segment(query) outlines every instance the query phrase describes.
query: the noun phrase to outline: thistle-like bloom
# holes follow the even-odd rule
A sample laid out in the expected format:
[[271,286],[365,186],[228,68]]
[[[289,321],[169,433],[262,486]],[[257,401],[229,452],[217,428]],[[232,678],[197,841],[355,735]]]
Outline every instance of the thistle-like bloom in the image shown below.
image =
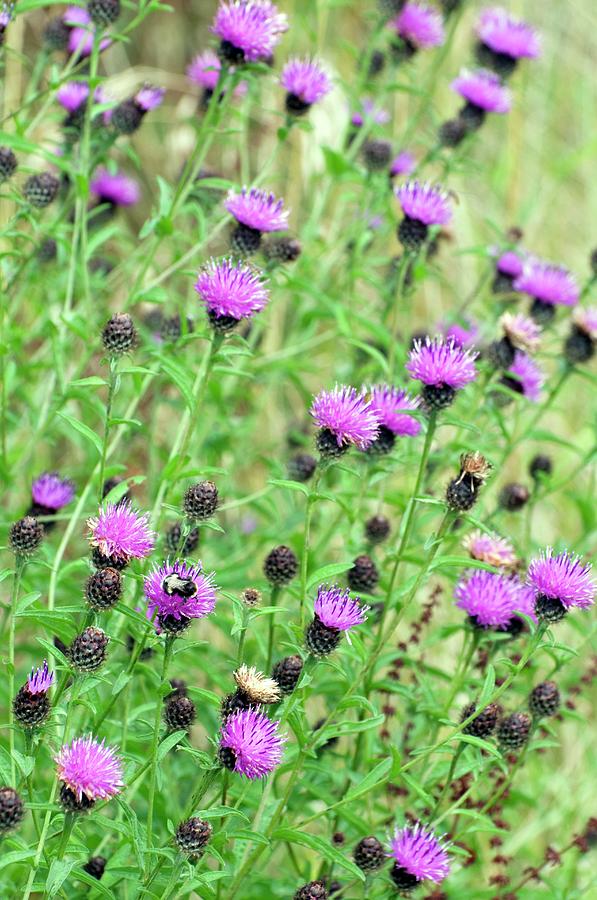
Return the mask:
[[70,479],[64,478],[56,472],[45,472],[33,481],[32,488],[32,500],[35,505],[49,513],[56,512],[71,502],[74,496],[75,490],[74,484]]
[[515,579],[504,575],[482,570],[467,571],[456,586],[454,594],[457,606],[465,611],[474,621],[478,627],[488,628],[506,629],[517,608],[519,596]]
[[403,150],[395,157],[390,166],[390,174],[392,177],[401,176],[410,176],[416,167],[416,160],[412,153],[406,150]]
[[574,306],[578,302],[580,291],[575,278],[568,269],[537,259],[532,259],[527,261],[520,276],[514,281],[514,288],[545,304],[554,305]]
[[87,523],[90,532],[89,539],[91,546],[97,548],[105,557],[114,557],[120,560],[128,560],[132,558],[144,558],[151,553],[155,544],[155,533],[150,529],[147,514],[141,514],[134,510],[127,501],[122,501],[116,505],[109,503],[99,510],[97,517],[90,518]]
[[96,194],[100,203],[106,203],[116,206],[128,206],[136,204],[140,198],[140,188],[136,180],[128,177],[120,171],[112,173],[104,167],[100,167],[96,171],[90,186],[92,192]]
[[448,195],[441,189],[433,186],[428,182],[422,183],[417,180],[413,180],[401,185],[395,192],[404,214],[409,219],[422,223],[427,226],[436,225],[446,225],[450,222],[452,215]]
[[477,529],[466,536],[462,543],[472,558],[487,563],[496,567],[505,569],[512,568],[517,564],[517,558],[513,546],[508,540],[497,535],[484,533]]
[[484,10],[481,14],[476,30],[481,43],[495,53],[509,57],[514,60],[522,58],[534,58],[540,56],[540,43],[536,31],[524,21],[513,18],[504,8],[496,7]]
[[166,89],[146,84],[134,95],[134,100],[138,107],[144,112],[150,111],[161,105]]
[[371,388],[371,407],[379,422],[380,426],[389,430],[393,435],[406,436],[417,436],[421,429],[421,423],[407,412],[417,410],[420,405],[420,397],[413,398],[405,391],[392,386],[378,385]]
[[49,671],[47,661],[44,660],[43,666],[36,669],[33,668],[27,680],[27,690],[31,695],[46,694],[50,687],[55,681],[55,677],[54,673]]
[[[91,18],[87,10],[81,7],[73,6],[69,6],[62,17],[64,23],[71,28],[68,41],[68,51],[72,54],[76,54],[81,57],[86,57],[91,54],[93,46],[95,28],[92,23]],[[100,40],[100,51],[104,50],[111,45],[111,38],[105,37]]]
[[572,322],[575,327],[593,341],[597,340],[597,307],[585,307],[587,308],[576,307],[572,314]]
[[219,80],[221,68],[221,62],[218,56],[211,50],[207,50],[195,57],[187,68],[186,73],[189,80],[209,91],[213,92],[217,86]]
[[379,422],[370,402],[363,392],[359,393],[353,387],[337,385],[332,391],[321,391],[314,399],[310,413],[319,427],[333,435],[339,448],[354,443],[360,450],[364,450],[378,437]]
[[202,618],[213,612],[216,602],[216,587],[214,583],[214,574],[205,574],[200,563],[192,565],[180,560],[171,563],[167,561],[161,565],[156,565],[146,577],[144,583],[144,590],[148,608],[148,618],[153,619],[155,614],[158,623],[169,615],[178,621],[182,618],[195,619]]
[[239,194],[230,190],[224,205],[227,211],[231,213],[238,222],[247,227],[261,233],[280,231],[287,229],[289,212],[285,210],[283,200],[276,198],[273,193],[267,193],[254,188],[249,189],[244,186]]
[[123,765],[114,747],[106,746],[104,741],[98,742],[91,736],[76,738],[68,745],[63,745],[56,757],[58,779],[76,795],[77,801],[81,802],[83,795],[91,802],[116,796],[123,785]]
[[327,628],[339,631],[348,631],[352,628],[366,621],[366,613],[370,607],[361,605],[358,600],[351,597],[349,589],[343,590],[337,586],[330,586],[320,585],[314,605],[314,612],[317,617]]
[[421,340],[416,340],[410,353],[406,368],[412,378],[418,380],[427,386],[438,387],[447,386],[455,391],[463,388],[475,379],[477,374],[474,362],[478,354],[469,350],[465,350],[451,339],[445,340],[440,336],[433,339],[427,337],[424,344]]
[[539,401],[545,380],[544,374],[536,362],[524,352],[516,350],[513,363],[509,367],[508,372],[504,379],[508,386],[520,393],[529,400],[535,403]]
[[446,339],[463,348],[469,348],[475,346],[479,335],[479,325],[471,319],[466,318],[463,323],[455,322],[448,324],[443,324],[441,331]]
[[389,23],[389,27],[393,29],[404,42],[408,50],[412,53],[420,49],[428,49],[443,44],[445,38],[442,15],[436,9],[430,6],[411,2],[407,2],[397,17]]
[[86,83],[73,81],[63,84],[58,90],[56,94],[56,98],[66,111],[72,113],[79,109],[85,102],[89,95],[89,88]]
[[221,2],[210,30],[221,39],[220,53],[227,60],[234,63],[264,61],[270,59],[281,36],[288,28],[288,21],[286,15],[279,13],[277,7],[269,0],[231,0],[231,2]]
[[496,264],[496,269],[502,274],[515,278],[522,274],[524,262],[520,255],[516,252],[512,250],[508,250],[497,257]]
[[264,777],[272,772],[281,762],[285,738],[278,733],[278,721],[272,721],[265,715],[251,708],[239,710],[227,718],[223,724],[220,739],[219,759],[224,766],[243,775],[251,780]]
[[591,564],[584,564],[580,556],[564,551],[554,556],[552,548],[547,548],[531,561],[527,575],[528,582],[535,591],[536,595],[557,601],[567,610],[573,607],[588,608],[594,603],[596,586],[591,576]]
[[209,313],[217,317],[229,317],[237,321],[250,318],[265,307],[269,299],[267,285],[256,271],[244,263],[227,258],[217,261],[212,258],[199,273],[195,288],[205,305]]
[[538,324],[531,318],[522,314],[505,313],[500,320],[500,324],[505,335],[508,339],[511,345],[519,350],[529,353],[537,351],[540,345],[542,330]]
[[391,850],[390,856],[395,860],[395,864],[391,872],[391,876],[396,885],[406,890],[415,886],[421,881],[428,880],[438,883],[448,876],[450,869],[450,860],[442,841],[418,822],[413,826],[407,826],[396,830],[390,844]]
[[354,113],[351,117],[351,123],[354,127],[359,128],[363,126],[365,122],[371,120],[374,124],[379,125],[387,124],[390,120],[390,114],[385,110],[376,106],[374,102],[369,98],[365,98],[361,104],[361,110]]
[[286,104],[288,111],[296,113],[305,112],[310,106],[319,101],[330,92],[332,87],[329,77],[320,64],[313,60],[294,58],[289,60],[282,70],[280,81],[281,86],[287,91],[287,97]]
[[474,71],[463,69],[458,77],[452,82],[451,87],[471,105],[484,112],[503,114],[509,112],[511,105],[511,98],[510,91],[502,83],[497,75],[489,71],[481,69]]
[[264,675],[254,667],[250,667],[244,664],[232,673],[239,692],[253,704],[271,704],[277,702],[281,698],[280,688],[277,681]]

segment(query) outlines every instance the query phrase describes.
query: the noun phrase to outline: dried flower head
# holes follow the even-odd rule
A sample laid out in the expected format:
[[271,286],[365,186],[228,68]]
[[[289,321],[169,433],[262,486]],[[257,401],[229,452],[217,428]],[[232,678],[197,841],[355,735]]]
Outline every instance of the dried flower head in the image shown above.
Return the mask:
[[508,540],[497,535],[484,533],[477,529],[464,537],[462,544],[472,558],[500,568],[514,568],[518,562],[513,546]]
[[280,690],[277,682],[273,679],[266,676],[255,668],[242,664],[234,673],[234,677],[238,690],[245,695],[255,704],[269,704],[277,702],[281,696]]
[[480,481],[485,481],[489,475],[492,469],[492,465],[487,460],[479,451],[464,452],[460,458],[460,467],[462,476],[469,475]]
[[114,748],[105,745],[104,741],[98,743],[90,734],[86,737],[73,739],[71,743],[62,747],[56,757],[58,779],[74,793],[79,802],[84,795],[90,801],[109,798],[117,794],[123,785],[123,765]]
[[226,768],[237,772],[252,780],[269,775],[281,762],[285,738],[278,733],[278,721],[272,721],[256,709],[243,709],[234,713],[225,720],[222,727],[219,746],[219,759]]
[[126,560],[133,558],[144,558],[150,554],[155,544],[155,534],[150,528],[147,514],[141,514],[134,510],[127,501],[122,501],[116,505],[108,503],[99,512],[97,516],[89,519],[87,523],[90,532],[89,539],[91,546],[98,549],[105,557],[113,557],[117,559]]
[[505,335],[513,346],[522,351],[529,353],[535,352],[540,347],[542,328],[531,318],[522,314],[505,313],[500,320],[501,327]]

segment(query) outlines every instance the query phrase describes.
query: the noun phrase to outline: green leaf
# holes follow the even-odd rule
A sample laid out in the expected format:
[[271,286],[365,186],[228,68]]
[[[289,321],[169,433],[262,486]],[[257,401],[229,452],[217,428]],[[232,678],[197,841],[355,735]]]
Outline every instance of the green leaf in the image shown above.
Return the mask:
[[0,856],[0,870],[10,865],[26,860],[35,856],[35,849],[29,849],[31,850],[16,851],[4,853]]
[[116,695],[120,693],[132,678],[131,674],[125,671],[121,671],[117,677],[112,687],[111,695]]
[[18,750],[14,749],[13,754],[16,763],[19,769],[25,778],[31,774],[34,764],[34,759],[31,757],[22,755]]
[[46,890],[49,897],[55,896],[70,873],[76,862],[75,860],[63,860],[53,859],[49,870],[46,882]]
[[[186,736],[186,730],[179,730],[167,736],[160,744],[158,748],[157,755],[158,761],[161,761],[170,750],[181,740]],[[170,686],[168,686],[169,690]]]
[[89,427],[72,416],[59,411],[58,416],[64,420],[74,429],[94,445],[99,455],[101,456],[103,446],[102,439]]
[[275,830],[272,836],[272,840],[285,841],[294,844],[299,844],[315,851],[329,861],[348,872],[355,878],[361,881],[365,881],[365,875],[352,861],[347,858],[335,848],[327,841],[317,836],[303,832],[290,828],[280,828]]
[[379,784],[386,781],[386,777],[392,767],[393,760],[388,757],[375,766],[360,782],[348,791],[342,800],[342,803],[349,802],[367,793]]
[[497,748],[488,742],[480,738],[473,735],[462,734],[458,736],[461,741],[477,747],[489,753],[496,758],[501,758],[501,753]]
[[352,567],[352,560],[347,560],[347,561],[325,565],[326,566],[321,567],[311,574],[308,578],[306,586],[308,590],[315,585],[317,585],[339,574],[347,572]]
[[165,371],[178,388],[183,397],[188,408],[191,409],[194,404],[194,400],[192,388],[192,382],[185,369],[181,364],[177,362],[171,357],[164,356],[160,358],[160,368]]
[[486,674],[482,690],[477,703],[477,708],[482,708],[486,705],[494,690],[495,686],[495,667],[490,663],[487,667]]
[[309,496],[310,490],[308,486],[304,484],[292,480],[280,479],[271,479],[267,482],[273,486],[284,487],[287,489],[303,493],[305,496]]
[[89,376],[84,378],[72,381],[69,383],[69,387],[90,386],[103,386],[109,383],[105,380],[98,376]]

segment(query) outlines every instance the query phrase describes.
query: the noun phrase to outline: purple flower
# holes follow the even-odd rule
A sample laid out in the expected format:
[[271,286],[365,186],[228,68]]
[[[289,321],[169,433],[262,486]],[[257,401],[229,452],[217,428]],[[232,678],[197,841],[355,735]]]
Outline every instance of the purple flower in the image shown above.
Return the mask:
[[241,709],[226,719],[223,724],[220,739],[220,759],[225,766],[252,780],[268,775],[278,766],[282,758],[283,746],[286,739],[278,734],[278,721],[272,721],[262,713],[252,709]]
[[391,842],[391,856],[395,861],[395,865],[392,871],[392,877],[397,881],[399,876],[406,873],[418,881],[429,880],[438,883],[446,878],[450,870],[450,860],[442,841],[418,822],[413,827],[407,826],[396,830]]
[[462,609],[474,620],[476,625],[486,628],[506,629],[516,609],[519,596],[516,580],[507,576],[483,570],[474,570],[466,572],[456,586],[454,594],[457,606]]
[[463,546],[468,552],[472,558],[489,564],[499,568],[513,568],[517,562],[517,558],[512,545],[509,541],[495,534],[484,533],[477,529],[463,539]]
[[528,352],[535,352],[540,346],[542,329],[533,319],[522,314],[505,313],[500,320],[500,324],[506,337],[513,346],[520,350]]
[[343,590],[336,586],[328,587],[322,584],[318,589],[318,593],[314,605],[314,612],[318,619],[328,628],[338,631],[348,631],[353,627],[366,621],[366,613],[369,607],[360,605],[357,598],[352,600],[349,589]]
[[160,566],[156,565],[146,577],[144,583],[144,590],[148,605],[148,617],[153,619],[156,612],[158,620],[170,615],[179,621],[182,617],[193,619],[203,618],[214,611],[216,600],[216,590],[213,573],[208,575],[204,574],[200,563],[193,565],[177,559],[173,564],[167,561]]
[[515,584],[516,591],[515,610],[514,620],[519,618],[517,614],[523,614],[537,624],[537,616],[535,612],[535,593],[532,587],[516,579]]
[[363,392],[359,393],[353,387],[337,385],[332,391],[321,391],[314,399],[310,412],[319,427],[332,433],[339,447],[352,443],[363,451],[377,438],[379,422],[371,404]]
[[[64,23],[71,28],[68,44],[68,51],[72,54],[76,54],[81,57],[88,57],[92,52],[95,28],[92,24],[90,15],[85,8],[74,6],[69,6],[62,17]],[[100,40],[99,50],[102,51],[111,45],[111,38],[105,37]]]
[[97,169],[90,186],[93,193],[97,195],[100,203],[104,202],[118,206],[127,206],[136,204],[140,198],[140,190],[137,182],[118,171],[112,174],[105,167]]
[[441,45],[444,41],[444,31],[442,15],[435,9],[427,5],[407,2],[397,17],[388,24],[407,45],[414,49],[426,49]]
[[2,3],[0,6],[0,28],[3,32],[12,20],[14,16],[14,3]]
[[572,321],[574,326],[593,340],[597,340],[597,307],[589,307],[585,308],[577,307],[572,314]]
[[444,336],[447,340],[452,340],[455,344],[465,348],[474,346],[479,335],[479,326],[472,319],[466,319],[464,324],[456,322],[449,324],[444,324],[441,329]]
[[225,207],[234,217],[241,224],[260,233],[282,231],[288,228],[288,212],[283,209],[283,200],[277,200],[273,193],[268,194],[255,188],[249,189],[244,186],[239,194],[230,191],[225,202]]
[[390,174],[392,177],[399,176],[407,176],[411,174],[416,167],[416,160],[412,153],[406,150],[403,150],[395,157],[390,166]]
[[496,53],[504,55],[516,60],[523,57],[534,58],[540,55],[540,45],[538,37],[534,29],[526,23],[513,17],[503,8],[496,7],[484,10],[481,14],[477,27],[477,33],[482,43]]
[[221,68],[221,63],[219,57],[211,50],[207,50],[195,57],[187,68],[186,73],[189,80],[210,91],[214,91],[217,86],[219,80]]
[[55,682],[55,676],[53,672],[49,672],[47,661],[44,660],[43,666],[36,669],[33,668],[27,680],[27,689],[29,693],[35,695],[45,693],[49,690],[50,686]]
[[496,261],[496,267],[499,272],[514,278],[518,277],[522,273],[524,264],[519,254],[512,250],[508,250],[501,254]]
[[250,318],[265,307],[269,299],[269,293],[266,285],[256,271],[244,263],[225,258],[218,261],[211,259],[199,273],[195,288],[209,312],[218,317],[230,317],[237,320]]
[[507,383],[532,402],[537,403],[540,398],[545,379],[542,371],[535,361],[524,352],[517,350],[514,357],[514,360],[508,370],[508,376],[512,377],[518,382],[518,386],[511,386],[509,377]]
[[34,503],[47,510],[52,511],[57,511],[71,502],[74,496],[75,490],[74,483],[69,479],[63,478],[56,472],[45,472],[33,481],[32,488],[32,499]]
[[528,569],[527,578],[528,582],[538,595],[559,601],[567,610],[573,607],[588,608],[593,604],[596,586],[591,577],[591,564],[584,564],[579,556],[565,551],[554,556],[552,548],[547,548],[531,561]]
[[89,94],[89,88],[86,83],[73,81],[63,84],[58,90],[56,96],[59,103],[70,113],[75,112],[86,101]]
[[409,219],[418,221],[428,226],[433,225],[445,225],[450,222],[452,214],[447,193],[427,182],[422,183],[415,179],[402,185],[395,192],[404,214]]
[[406,368],[412,378],[419,380],[425,385],[432,386],[446,385],[455,390],[461,389],[476,378],[476,371],[474,361],[478,354],[469,350],[465,350],[452,340],[444,340],[441,336],[431,340],[428,336],[423,344],[420,340],[414,341],[414,346],[410,353]]
[[222,41],[221,52],[230,62],[245,62],[266,61],[271,57],[280,37],[289,28],[286,15],[279,13],[276,6],[268,0],[231,0],[231,2],[221,2],[216,14],[211,30]]
[[413,437],[419,434],[421,427],[421,423],[407,412],[418,409],[421,399],[410,397],[406,391],[395,387],[384,385],[378,385],[371,388],[371,396],[370,405],[380,424],[396,435]]
[[322,67],[315,60],[294,58],[289,60],[283,68],[280,80],[280,84],[287,92],[291,100],[287,99],[287,109],[291,112],[298,112],[305,111],[301,108],[297,109],[297,101],[307,108],[319,101],[331,91],[332,87],[329,77]]
[[390,115],[386,110],[376,107],[375,103],[370,98],[365,98],[362,102],[361,107],[361,111],[354,113],[351,118],[351,124],[359,129],[366,121],[371,120],[374,124],[379,125],[387,124],[390,120]]
[[134,100],[138,107],[144,112],[150,111],[161,105],[166,89],[146,84],[134,95]]
[[97,517],[90,518],[87,523],[90,533],[89,539],[91,546],[97,547],[104,556],[117,558],[123,560],[147,557],[151,552],[155,544],[155,533],[150,529],[147,514],[138,514],[127,501],[122,501],[116,505],[109,503],[99,510]]
[[580,292],[576,280],[569,270],[564,267],[551,264],[538,259],[530,259],[524,266],[522,273],[514,282],[514,289],[523,292],[545,304],[556,305],[574,306],[578,301]]
[[123,765],[114,748],[98,742],[89,735],[83,738],[76,738],[68,745],[63,745],[56,757],[58,779],[64,783],[76,796],[80,802],[84,794],[89,801],[109,798],[119,793],[119,789],[123,786]]
[[451,84],[451,88],[459,94],[471,105],[486,112],[502,114],[509,112],[511,105],[511,98],[510,91],[502,85],[500,78],[495,74],[487,70],[481,69],[474,71],[463,69],[460,74]]

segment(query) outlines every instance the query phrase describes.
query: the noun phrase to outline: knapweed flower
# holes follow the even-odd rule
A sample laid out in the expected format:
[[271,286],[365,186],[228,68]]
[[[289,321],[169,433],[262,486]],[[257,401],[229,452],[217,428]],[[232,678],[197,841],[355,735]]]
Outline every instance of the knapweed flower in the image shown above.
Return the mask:
[[403,57],[410,58],[420,49],[430,49],[444,43],[444,29],[442,17],[438,10],[428,5],[410,2],[406,2],[397,17],[388,23],[388,27],[392,29],[400,39],[401,43],[392,48],[398,61]]
[[51,705],[47,693],[55,680],[54,673],[48,671],[47,661],[44,661],[43,666],[32,670],[25,685],[20,688],[13,701],[13,709],[15,720],[25,728],[31,728],[38,727],[46,721],[50,713]]
[[233,248],[239,252],[248,255],[256,252],[259,247],[262,234],[279,231],[284,231],[288,226],[288,211],[284,209],[283,200],[276,198],[273,193],[269,193],[253,188],[249,189],[244,186],[240,193],[230,191],[224,204],[226,209],[236,220],[238,224],[231,238]]
[[443,323],[441,331],[445,338],[464,348],[469,348],[475,346],[479,336],[479,325],[471,319],[467,318],[461,322]]
[[449,509],[461,512],[470,510],[477,501],[479,492],[490,474],[492,466],[486,458],[478,451],[461,453],[460,462],[460,468],[458,476],[450,480],[447,486],[445,498]]
[[412,153],[406,150],[403,150],[394,158],[390,166],[390,177],[403,176],[410,176],[416,167],[416,160]]
[[541,327],[531,318],[522,314],[505,313],[500,320],[500,324],[505,336],[513,347],[519,350],[529,353],[536,352],[539,348],[541,340]]
[[572,325],[570,333],[566,339],[564,349],[566,360],[573,365],[585,362],[591,359],[595,351],[595,344],[597,340],[597,307],[590,307],[584,308],[576,307],[572,315]]
[[269,61],[282,35],[288,28],[288,21],[286,15],[279,12],[276,6],[269,0],[231,0],[231,2],[221,2],[216,14],[211,30],[220,40],[220,56],[229,63],[238,64],[245,62]]
[[210,260],[199,273],[195,288],[206,307],[210,322],[217,331],[228,331],[235,327],[241,320],[251,318],[265,307],[269,299],[267,284],[256,271],[246,264],[232,259],[225,258],[221,260]]
[[462,544],[472,558],[489,564],[499,568],[509,569],[514,567],[517,563],[517,557],[510,541],[495,534],[487,534],[477,529],[466,536],[463,540]]
[[457,390],[461,389],[474,380],[477,374],[474,362],[478,354],[470,350],[466,350],[451,340],[444,340],[441,336],[433,339],[427,337],[425,341],[415,340],[413,348],[410,352],[406,368],[412,378],[420,381],[423,385],[423,399],[429,408],[440,409],[451,404]]
[[397,829],[390,843],[390,857],[395,861],[389,876],[400,891],[410,891],[422,881],[428,880],[438,883],[445,879],[450,871],[450,860],[442,840],[417,822],[414,826],[406,826],[401,829]]
[[322,391],[315,397],[310,410],[311,415],[320,429],[317,439],[317,447],[322,455],[330,457],[340,455],[353,444],[363,451],[377,438],[379,430],[379,421],[365,393],[356,391],[353,387],[337,385],[332,391]]
[[532,402],[538,403],[545,380],[543,372],[536,362],[524,352],[517,350],[514,355],[514,359],[507,372],[501,379],[500,383],[521,394]]
[[85,102],[89,95],[89,88],[86,83],[73,81],[63,84],[58,90],[56,94],[56,98],[62,107],[70,113],[76,112]]
[[[70,30],[68,38],[68,51],[72,54],[76,54],[80,57],[90,56],[92,51],[95,31],[95,27],[87,10],[81,7],[68,6],[62,18],[64,23]],[[111,45],[111,39],[107,37],[102,37],[98,48],[102,51]]]
[[70,744],[63,745],[55,759],[57,766],[57,776],[79,805],[84,801],[86,809],[98,799],[107,799],[119,793],[123,783],[123,765],[114,747],[106,746],[104,741],[99,742],[89,735],[83,738],[74,738]]
[[518,592],[516,580],[505,575],[482,570],[467,571],[457,584],[455,590],[456,606],[465,611],[477,627],[506,630],[517,608]]
[[373,387],[370,392],[370,399],[371,407],[379,423],[378,438],[368,447],[368,452],[379,453],[390,452],[397,436],[417,436],[421,429],[421,423],[408,412],[418,409],[421,399],[410,397],[406,391],[392,386],[379,385]]
[[32,505],[28,515],[52,515],[72,501],[75,491],[74,483],[69,478],[63,478],[58,472],[45,472],[32,482]]
[[0,6],[0,46],[3,44],[6,29],[12,20],[14,13],[14,3],[2,3]]
[[508,250],[501,252],[496,248],[493,252],[496,257],[494,278],[492,284],[492,291],[497,294],[507,293],[506,294],[514,293],[514,282],[516,278],[522,274],[524,263],[524,255],[520,251]]
[[482,12],[476,29],[479,40],[477,55],[482,64],[489,66],[505,77],[513,72],[519,59],[524,58],[537,58],[540,54],[540,43],[536,31],[524,21],[514,18],[502,7],[487,8]]
[[97,516],[89,519],[87,523],[89,530],[89,541],[92,547],[97,549],[104,557],[113,558],[118,561],[128,561],[132,558],[144,558],[152,552],[155,544],[155,533],[150,529],[147,514],[140,514],[126,501],[122,501],[116,505],[109,503],[100,509]]
[[459,75],[451,84],[451,88],[467,102],[459,114],[459,118],[465,123],[467,129],[471,131],[481,127],[487,113],[507,114],[511,107],[511,96],[509,90],[501,82],[497,75],[489,71],[481,69],[474,71],[463,69]]
[[398,227],[398,237],[406,250],[417,251],[427,239],[429,227],[437,225],[446,225],[451,221],[452,213],[448,196],[441,188],[435,187],[428,182],[424,183],[414,180],[401,185],[395,192],[404,216]]
[[366,97],[361,104],[361,109],[352,114],[351,119],[351,123],[355,128],[359,128],[369,121],[376,125],[382,125],[387,124],[390,120],[390,115],[387,111],[375,105],[374,101]]
[[293,58],[288,61],[281,72],[280,84],[287,91],[286,100],[286,108],[289,113],[295,115],[301,115],[307,112],[314,103],[318,102],[331,91],[332,86],[328,75],[318,62],[308,59]]
[[267,716],[252,708],[239,710],[226,718],[223,724],[219,744],[219,759],[222,765],[228,769],[239,773],[252,780],[264,777],[272,772],[281,762],[285,738],[278,733],[278,721],[271,721]]
[[366,619],[366,613],[369,608],[360,604],[358,598],[352,599],[349,590],[343,590],[337,586],[329,586],[321,585],[318,590],[317,597],[314,604],[314,619],[307,628],[305,634],[305,643],[308,650],[315,656],[325,656],[332,652],[338,645],[343,633],[347,632],[347,638],[350,642],[349,632],[351,628],[363,623]]
[[197,55],[188,66],[186,72],[188,79],[194,83],[213,93],[219,81],[221,68],[221,62],[218,56],[212,50],[207,50],[202,53]]
[[161,105],[165,92],[164,88],[146,84],[140,88],[138,92],[135,94],[134,99],[139,108],[145,112],[151,111]]
[[141,125],[146,114],[161,104],[165,93],[165,89],[146,84],[132,96],[122,101],[110,111],[109,122],[114,130],[119,134],[128,135],[133,134]]
[[95,173],[90,185],[91,191],[97,196],[99,204],[104,203],[114,206],[128,206],[136,204],[140,198],[140,190],[138,182],[120,171],[112,172],[101,166]]
[[554,556],[552,548],[547,548],[531,561],[526,578],[535,592],[535,611],[539,619],[549,622],[559,621],[572,607],[589,608],[594,602],[596,586],[591,577],[591,564],[584,564],[580,556],[564,551]]
[[144,591],[147,602],[147,615],[159,628],[167,631],[170,623],[176,632],[189,625],[191,619],[200,619],[213,612],[216,602],[216,588],[214,582],[214,574],[205,574],[200,563],[189,564],[181,560],[176,560],[172,563],[167,561],[160,565],[156,565],[146,577],[144,583]]
[[514,282],[514,289],[527,294],[532,298],[532,303],[530,313],[533,318],[540,323],[547,323],[554,317],[556,305],[575,306],[579,299],[580,292],[576,279],[568,269],[537,259],[529,259],[524,265],[522,273]]

